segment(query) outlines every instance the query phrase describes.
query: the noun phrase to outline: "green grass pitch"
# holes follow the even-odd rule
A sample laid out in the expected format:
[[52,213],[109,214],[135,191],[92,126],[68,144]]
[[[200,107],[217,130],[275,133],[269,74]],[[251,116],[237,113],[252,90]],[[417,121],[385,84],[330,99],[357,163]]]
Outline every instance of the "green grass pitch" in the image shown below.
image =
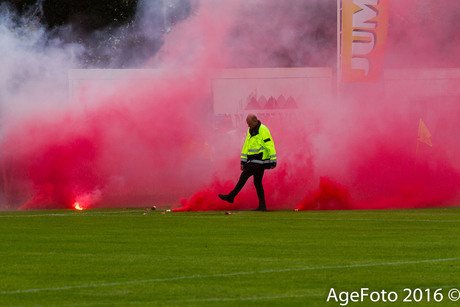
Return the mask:
[[[148,212],[138,209],[77,210],[0,212],[0,306],[342,306],[344,301],[327,300],[332,287],[337,293],[359,291],[367,287],[369,292],[395,292],[399,298],[393,303],[380,301],[375,303],[364,297],[364,303],[348,302],[347,306],[460,306],[460,302],[450,302],[447,292],[460,286],[460,208],[364,211],[287,211],[265,212],[236,211],[229,215],[219,212],[203,212],[165,213],[158,211]],[[437,289],[444,296],[440,303],[434,302],[434,293]],[[409,292],[410,288],[412,302],[402,302]]]

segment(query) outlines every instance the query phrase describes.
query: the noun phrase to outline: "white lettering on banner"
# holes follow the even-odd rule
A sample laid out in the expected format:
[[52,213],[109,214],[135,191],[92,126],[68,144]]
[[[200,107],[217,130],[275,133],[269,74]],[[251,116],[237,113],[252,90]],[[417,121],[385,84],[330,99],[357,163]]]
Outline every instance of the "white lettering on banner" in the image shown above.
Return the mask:
[[358,5],[362,9],[353,14],[353,27],[358,28],[376,28],[377,22],[370,20],[378,16],[378,11],[373,5],[378,5],[380,1],[376,0],[354,0],[354,4]]
[[353,30],[352,53],[351,65],[352,69],[363,70],[366,76],[369,74],[370,68],[370,59],[366,56],[375,48],[376,42],[376,34],[374,30],[377,26],[377,22],[371,20],[378,16],[379,12],[373,5],[378,5],[380,0],[354,0],[354,4],[358,5],[361,9],[353,14],[353,26],[355,29]]
[[351,63],[352,69],[363,70],[364,70],[366,76],[367,74],[368,76],[370,69],[370,62],[368,58],[363,56],[363,57],[358,56],[354,56],[351,60]]
[[364,41],[362,40],[354,40],[352,44],[352,54],[355,55],[364,55],[368,54],[374,49],[376,41],[376,35],[374,31],[366,30],[353,30],[353,36],[356,37],[365,37],[369,39]]

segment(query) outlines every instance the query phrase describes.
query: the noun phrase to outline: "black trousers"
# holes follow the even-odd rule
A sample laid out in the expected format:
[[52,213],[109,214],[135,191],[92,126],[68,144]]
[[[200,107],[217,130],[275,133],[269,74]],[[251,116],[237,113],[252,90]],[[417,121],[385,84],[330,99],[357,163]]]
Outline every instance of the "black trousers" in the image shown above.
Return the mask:
[[263,166],[255,163],[247,163],[245,167],[240,176],[239,180],[234,189],[228,194],[233,198],[237,197],[236,196],[242,189],[249,178],[249,177],[253,176],[254,183],[257,193],[259,201],[259,208],[266,208],[264,190],[262,183],[265,168]]

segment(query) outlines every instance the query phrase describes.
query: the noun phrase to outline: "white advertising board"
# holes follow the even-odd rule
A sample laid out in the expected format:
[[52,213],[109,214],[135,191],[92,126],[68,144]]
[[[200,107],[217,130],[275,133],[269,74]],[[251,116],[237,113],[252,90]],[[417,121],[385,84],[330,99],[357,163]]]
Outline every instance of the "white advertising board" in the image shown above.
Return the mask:
[[274,114],[298,111],[308,104],[317,103],[326,97],[330,97],[332,92],[333,80],[332,68],[248,68],[246,69],[228,69],[224,70],[212,80],[212,86],[214,114],[218,115],[236,117],[243,117],[249,113],[262,114]]

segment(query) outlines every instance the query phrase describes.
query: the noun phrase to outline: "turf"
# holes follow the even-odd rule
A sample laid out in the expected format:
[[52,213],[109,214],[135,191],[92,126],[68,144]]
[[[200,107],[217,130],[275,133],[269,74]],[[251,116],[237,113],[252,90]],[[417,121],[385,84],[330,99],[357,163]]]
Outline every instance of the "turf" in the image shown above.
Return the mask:
[[[75,211],[30,211],[0,212],[0,305],[5,306],[161,306],[339,306],[345,302],[325,302],[332,287],[337,292],[358,290],[369,287],[370,291],[396,291],[399,299],[390,306],[408,306],[459,305],[448,300],[447,293],[452,288],[460,288],[460,208],[365,211],[303,211],[251,212],[241,211],[226,215],[222,212],[168,213],[153,211],[147,214],[140,208]],[[406,288],[424,290],[422,302],[403,303]],[[427,291],[433,292],[440,287],[444,297],[441,303],[427,302]],[[383,306],[390,303],[372,303],[367,297],[364,304],[349,302],[348,306]]]

